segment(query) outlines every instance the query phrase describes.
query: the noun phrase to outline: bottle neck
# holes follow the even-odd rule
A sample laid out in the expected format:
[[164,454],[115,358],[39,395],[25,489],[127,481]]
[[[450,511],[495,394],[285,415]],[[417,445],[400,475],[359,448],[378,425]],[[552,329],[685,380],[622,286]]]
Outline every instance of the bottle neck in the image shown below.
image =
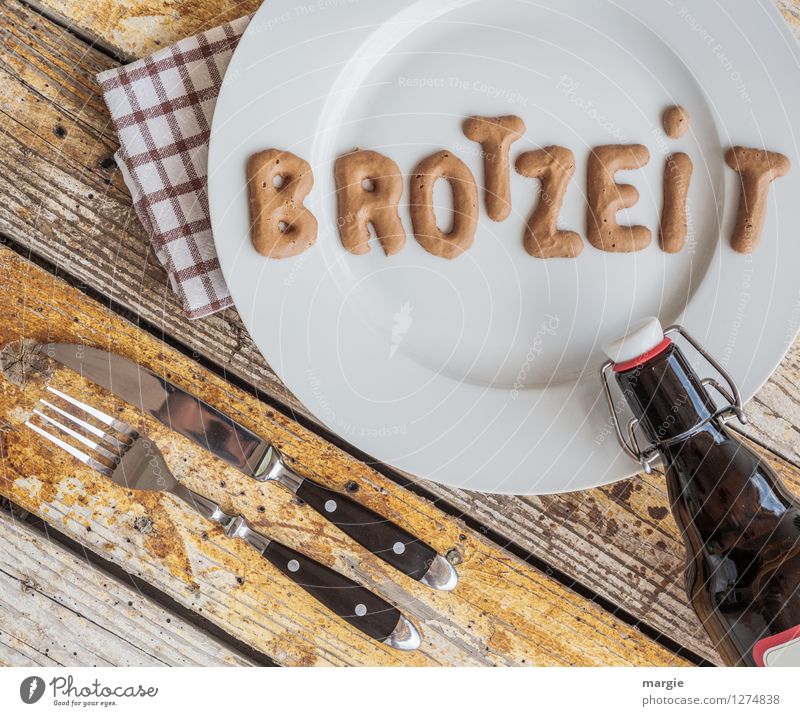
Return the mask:
[[721,423],[714,417],[716,407],[699,378],[680,349],[672,343],[663,351],[650,360],[629,370],[617,373],[617,380],[632,411],[649,440],[656,445],[675,438],[704,423],[711,431],[722,431]]

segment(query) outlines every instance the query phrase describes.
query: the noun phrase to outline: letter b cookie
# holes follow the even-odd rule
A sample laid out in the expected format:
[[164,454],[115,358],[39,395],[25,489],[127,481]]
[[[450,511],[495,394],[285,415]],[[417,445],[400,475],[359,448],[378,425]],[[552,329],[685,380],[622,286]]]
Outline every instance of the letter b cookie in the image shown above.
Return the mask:
[[314,179],[310,165],[304,160],[291,153],[273,149],[269,149],[250,156],[247,165],[247,174],[251,227],[251,240],[256,250],[264,256],[281,259],[299,255],[315,243],[317,236],[317,220],[302,203],[313,188]]

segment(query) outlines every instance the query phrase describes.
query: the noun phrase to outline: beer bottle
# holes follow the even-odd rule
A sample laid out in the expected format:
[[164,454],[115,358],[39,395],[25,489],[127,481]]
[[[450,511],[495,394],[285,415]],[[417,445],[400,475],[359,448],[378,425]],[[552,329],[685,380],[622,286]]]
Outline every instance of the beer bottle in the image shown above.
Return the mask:
[[[622,338],[604,346],[610,359],[601,370],[607,399],[621,445],[650,472],[657,459],[663,460],[672,512],[682,534],[687,552],[685,583],[691,606],[727,664],[754,666],[800,666],[800,500],[789,491],[769,464],[740,440],[725,424],[734,415],[744,422],[738,390],[726,372],[681,327],[672,327],[665,336],[657,319],[645,319]],[[701,380],[670,334],[680,334],[712,365],[728,384],[727,389],[714,379]],[[608,379],[612,372],[633,416],[623,437]],[[719,408],[706,388],[714,388],[728,403]],[[641,450],[639,436],[643,436],[651,443]]]

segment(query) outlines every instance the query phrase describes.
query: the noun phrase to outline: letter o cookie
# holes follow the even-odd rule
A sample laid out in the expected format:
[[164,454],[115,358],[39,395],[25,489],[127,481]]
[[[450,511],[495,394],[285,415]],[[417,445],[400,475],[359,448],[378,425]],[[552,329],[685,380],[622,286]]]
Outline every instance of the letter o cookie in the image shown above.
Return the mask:
[[[471,247],[476,233],[478,217],[478,192],[474,177],[466,164],[450,152],[440,151],[421,161],[412,174],[410,193],[410,209],[415,238],[426,251],[437,256],[448,259],[456,258]],[[453,193],[453,227],[447,234],[438,227],[433,202],[433,187],[440,178],[449,182]]]

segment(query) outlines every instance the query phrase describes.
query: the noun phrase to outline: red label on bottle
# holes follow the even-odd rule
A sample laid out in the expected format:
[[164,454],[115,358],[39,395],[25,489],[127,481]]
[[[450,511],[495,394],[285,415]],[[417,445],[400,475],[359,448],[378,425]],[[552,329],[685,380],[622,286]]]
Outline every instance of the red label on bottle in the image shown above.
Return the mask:
[[762,667],[791,666],[800,667],[800,625],[775,635],[762,639],[756,643],[753,649],[753,656],[757,666]]

